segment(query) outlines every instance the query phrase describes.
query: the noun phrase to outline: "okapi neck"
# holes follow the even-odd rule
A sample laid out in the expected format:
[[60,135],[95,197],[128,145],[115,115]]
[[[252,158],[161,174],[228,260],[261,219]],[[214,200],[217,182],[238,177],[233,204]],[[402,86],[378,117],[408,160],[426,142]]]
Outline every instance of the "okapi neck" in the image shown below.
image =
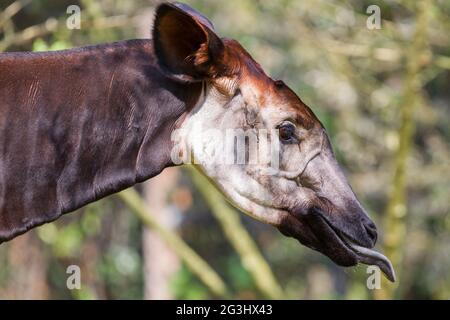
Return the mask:
[[115,43],[54,52],[36,53],[9,53],[0,55],[0,132],[0,165],[0,243],[43,223],[55,220],[61,215],[154,176],[170,165],[171,134],[177,122],[198,101],[201,91],[201,83],[190,84],[177,82],[164,75],[158,68],[151,40],[129,40]]

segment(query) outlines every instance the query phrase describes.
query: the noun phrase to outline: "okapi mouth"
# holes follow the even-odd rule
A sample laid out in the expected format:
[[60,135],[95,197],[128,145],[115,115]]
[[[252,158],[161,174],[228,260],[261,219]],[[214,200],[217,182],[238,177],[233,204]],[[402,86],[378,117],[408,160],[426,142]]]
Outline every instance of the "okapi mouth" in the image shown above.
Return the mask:
[[328,257],[337,264],[345,267],[354,266],[360,263],[378,266],[380,269],[391,282],[395,282],[395,273],[391,262],[382,254],[370,248],[358,244],[359,241],[331,223],[319,209],[314,207],[308,210],[308,213],[301,216],[290,214],[281,224],[278,228],[286,236],[294,237],[307,247],[320,252]]

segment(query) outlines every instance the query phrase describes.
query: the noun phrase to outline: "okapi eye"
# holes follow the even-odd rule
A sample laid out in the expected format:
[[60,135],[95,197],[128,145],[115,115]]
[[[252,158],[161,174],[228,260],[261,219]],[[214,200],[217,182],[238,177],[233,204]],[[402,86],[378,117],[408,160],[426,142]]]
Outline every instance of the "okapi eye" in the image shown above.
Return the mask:
[[287,142],[293,142],[293,141],[295,138],[295,126],[291,123],[285,123],[281,125],[280,125],[278,129],[279,129],[279,136],[282,141]]

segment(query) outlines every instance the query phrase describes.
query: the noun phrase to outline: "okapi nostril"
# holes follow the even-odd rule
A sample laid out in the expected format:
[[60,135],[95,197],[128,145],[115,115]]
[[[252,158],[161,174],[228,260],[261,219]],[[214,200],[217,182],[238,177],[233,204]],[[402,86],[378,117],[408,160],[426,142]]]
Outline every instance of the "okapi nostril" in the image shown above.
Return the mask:
[[373,242],[375,244],[377,240],[377,230],[375,224],[371,221],[370,221],[366,223],[363,223],[365,229],[367,233]]

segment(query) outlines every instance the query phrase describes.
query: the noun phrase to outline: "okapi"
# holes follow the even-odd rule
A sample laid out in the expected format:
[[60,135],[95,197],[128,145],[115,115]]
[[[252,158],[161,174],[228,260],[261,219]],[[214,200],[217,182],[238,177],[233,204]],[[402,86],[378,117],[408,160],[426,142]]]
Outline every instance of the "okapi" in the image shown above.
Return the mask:
[[[194,165],[210,178],[232,204],[254,218],[277,227],[284,235],[296,238],[303,244],[326,255],[340,266],[352,266],[358,263],[378,265],[391,281],[395,281],[394,269],[388,259],[372,249],[377,239],[376,227],[358,201],[336,160],[324,127],[312,112],[289,87],[279,80],[272,80],[237,41],[219,37],[208,19],[187,5],[176,3],[162,3],[156,9],[152,39],[132,40],[60,51],[35,53],[1,53],[0,59],[0,243],[11,239],[35,227],[54,220],[64,214],[157,175],[166,167],[180,164],[174,158],[174,153],[182,158],[188,155],[195,159]],[[208,149],[224,145],[224,136],[218,135],[204,139],[198,136],[198,128],[219,130],[266,131],[279,143],[277,168],[265,163],[219,163],[206,156]],[[237,148],[222,148],[233,159]]]

